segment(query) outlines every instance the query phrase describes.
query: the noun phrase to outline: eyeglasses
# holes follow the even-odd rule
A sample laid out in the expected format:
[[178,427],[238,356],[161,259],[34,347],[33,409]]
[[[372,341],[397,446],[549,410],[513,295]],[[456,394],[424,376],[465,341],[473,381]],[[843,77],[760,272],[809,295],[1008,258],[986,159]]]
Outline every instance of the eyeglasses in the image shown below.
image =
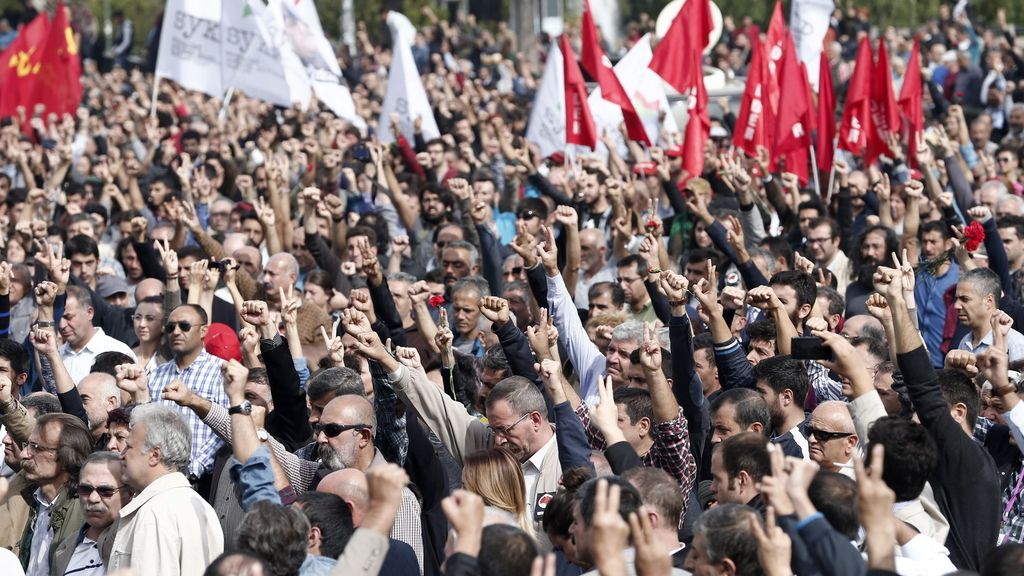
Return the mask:
[[805,428],[805,432],[808,437],[812,436],[819,442],[824,443],[836,439],[845,438],[853,435],[853,433],[837,432],[825,431],[808,426]]
[[834,238],[830,236],[831,237],[815,238],[807,238],[806,243],[810,245],[828,242]]
[[344,432],[350,430],[355,430],[372,429],[372,426],[365,424],[355,424],[345,425],[334,423],[323,424],[318,422],[319,423],[313,425],[314,437],[319,435],[321,432],[330,439],[338,436]]
[[209,215],[210,218],[227,218],[230,216],[230,212],[211,212]]
[[114,495],[125,486],[110,487],[112,486],[99,486],[95,487],[85,484],[79,484],[77,488],[77,492],[80,497],[89,497],[94,491],[98,493],[101,498],[108,499],[114,496]]
[[524,269],[523,267],[514,267],[505,273],[508,275],[518,276],[522,274]]
[[188,321],[168,321],[165,326],[165,332],[169,334],[173,333],[175,328],[176,327],[180,328],[183,333],[189,333],[193,327],[192,323]]
[[528,412],[520,417],[520,418],[510,425],[505,426],[501,427],[497,427],[488,425],[489,430],[496,435],[508,436],[515,427],[524,420],[532,414],[532,412]]
[[1003,163],[1008,163],[1012,161],[1012,157],[999,157],[998,159],[997,157],[997,162],[1002,164]]
[[55,453],[59,449],[56,447],[52,447],[44,446],[34,442],[28,441],[23,444],[23,449],[34,453],[47,452],[51,452]]

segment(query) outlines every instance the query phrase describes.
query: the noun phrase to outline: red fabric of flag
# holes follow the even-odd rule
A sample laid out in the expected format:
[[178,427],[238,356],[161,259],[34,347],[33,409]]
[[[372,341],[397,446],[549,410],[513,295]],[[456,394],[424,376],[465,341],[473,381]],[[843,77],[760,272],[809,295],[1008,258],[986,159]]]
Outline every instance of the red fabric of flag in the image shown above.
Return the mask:
[[[777,0],[775,5],[766,36],[765,46],[766,50],[765,57],[767,69],[767,76],[765,84],[767,89],[767,99],[769,104],[770,116],[774,119],[779,114],[780,96],[779,75],[786,34],[786,28],[781,1]],[[768,142],[774,142],[775,120],[768,123]]]
[[779,72],[780,101],[784,103],[780,108],[776,119],[773,158],[778,158],[796,150],[809,149],[811,144],[809,120],[811,116],[811,110],[805,74],[802,70],[791,35],[786,33],[785,47]]
[[898,102],[905,124],[909,152],[908,156],[912,167],[916,165],[917,140],[924,127],[922,96],[923,96],[920,69],[919,40],[916,39],[908,62]]
[[698,57],[707,44],[709,35],[713,28],[710,7],[708,1],[695,1],[685,3],[665,35],[659,42],[654,51],[649,67],[681,94],[686,92],[698,80],[703,80],[703,71],[699,66],[694,70],[691,50],[695,46],[699,47]]
[[860,154],[867,144],[867,134],[870,117],[869,105],[871,76],[873,66],[871,48],[868,40],[865,36],[860,43],[856,58],[854,72],[848,83],[847,90],[847,96],[840,128],[839,148]]
[[562,51],[564,60],[564,67],[566,122],[566,143],[586,146],[592,149],[596,148],[597,137],[595,124],[588,105],[586,86],[574,53],[568,41],[567,36],[563,34],[560,39],[560,47]]
[[43,67],[42,63],[51,26],[48,15],[43,11],[19,32],[16,38],[0,56],[0,116],[14,116],[19,106],[24,107],[27,117],[33,114],[34,103],[32,99],[38,77]]
[[884,40],[880,38],[878,44],[878,50],[870,92],[869,106],[871,118],[869,125],[866,161],[870,166],[879,156],[890,154],[889,141],[892,135],[899,133],[900,123],[900,117],[892,84],[892,78],[888,55]]
[[642,121],[627,93],[613,69],[609,60],[601,48],[599,36],[592,15],[588,0],[584,4],[584,10],[581,29],[582,50],[581,61],[583,68],[600,87],[602,98],[617,105],[621,108],[629,139],[651,145]]
[[834,154],[834,143],[836,131],[835,110],[835,95],[832,83],[831,70],[827,55],[822,50],[819,71],[819,88],[817,106],[817,120],[816,159],[817,165],[820,171],[829,171],[833,162]]
[[770,148],[767,125],[770,116],[767,103],[765,87],[767,80],[767,63],[765,57],[765,44],[760,40],[754,37],[753,42],[751,59],[748,69],[748,75],[740,110],[735,127],[733,138],[734,145],[742,150],[750,157],[756,157],[758,147]]

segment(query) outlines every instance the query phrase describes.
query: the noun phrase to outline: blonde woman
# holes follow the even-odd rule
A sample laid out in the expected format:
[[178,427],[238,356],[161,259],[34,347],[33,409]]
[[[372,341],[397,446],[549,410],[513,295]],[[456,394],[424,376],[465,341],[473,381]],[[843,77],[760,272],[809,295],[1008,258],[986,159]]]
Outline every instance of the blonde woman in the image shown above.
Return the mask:
[[483,499],[486,506],[496,508],[512,515],[516,520],[518,526],[532,537],[537,538],[527,512],[524,477],[519,462],[507,449],[497,447],[476,451],[465,457],[463,475],[464,488],[478,495]]

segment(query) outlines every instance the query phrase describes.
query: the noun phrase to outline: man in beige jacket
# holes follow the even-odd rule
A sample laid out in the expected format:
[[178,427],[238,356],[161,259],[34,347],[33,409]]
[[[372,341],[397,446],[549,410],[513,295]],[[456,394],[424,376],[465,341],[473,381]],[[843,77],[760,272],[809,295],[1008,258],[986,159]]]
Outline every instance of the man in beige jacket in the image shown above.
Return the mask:
[[135,408],[131,416],[131,429],[124,454],[123,481],[138,493],[131,502],[123,507],[111,554],[109,571],[130,567],[137,574],[151,574],[165,576],[200,574],[224,550],[223,533],[215,512],[193,489],[183,473],[189,462],[192,438],[188,427],[175,408],[147,403]]

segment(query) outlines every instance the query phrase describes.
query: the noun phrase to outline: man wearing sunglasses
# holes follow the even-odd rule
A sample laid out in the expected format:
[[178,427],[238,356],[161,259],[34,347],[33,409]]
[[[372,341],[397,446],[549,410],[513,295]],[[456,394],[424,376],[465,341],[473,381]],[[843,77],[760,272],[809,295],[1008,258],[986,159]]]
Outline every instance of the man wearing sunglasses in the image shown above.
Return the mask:
[[[148,385],[150,394],[154,401],[176,406],[172,401],[161,400],[163,391],[172,381],[179,380],[195,394],[220,405],[228,406],[228,401],[223,389],[221,372],[222,360],[206,352],[204,342],[208,329],[208,319],[205,311],[197,305],[185,304],[174,309],[169,315],[164,332],[168,339],[173,356],[172,360],[160,366],[153,372]],[[188,471],[194,480],[202,478],[212,470],[215,456],[222,443],[208,426],[191,410],[179,408],[192,434],[191,458]]]
[[847,403],[842,401],[828,401],[818,405],[812,413],[809,421],[804,430],[809,446],[809,457],[824,470],[840,473],[855,479],[852,460],[857,454],[858,439]]
[[85,523],[78,532],[55,545],[50,574],[73,574],[77,576],[101,576],[107,572],[102,558],[109,555],[116,529],[111,529],[119,515],[122,506],[128,503],[132,496],[129,488],[122,483],[122,463],[119,454],[114,452],[95,452],[86,459],[82,466],[77,491]]

